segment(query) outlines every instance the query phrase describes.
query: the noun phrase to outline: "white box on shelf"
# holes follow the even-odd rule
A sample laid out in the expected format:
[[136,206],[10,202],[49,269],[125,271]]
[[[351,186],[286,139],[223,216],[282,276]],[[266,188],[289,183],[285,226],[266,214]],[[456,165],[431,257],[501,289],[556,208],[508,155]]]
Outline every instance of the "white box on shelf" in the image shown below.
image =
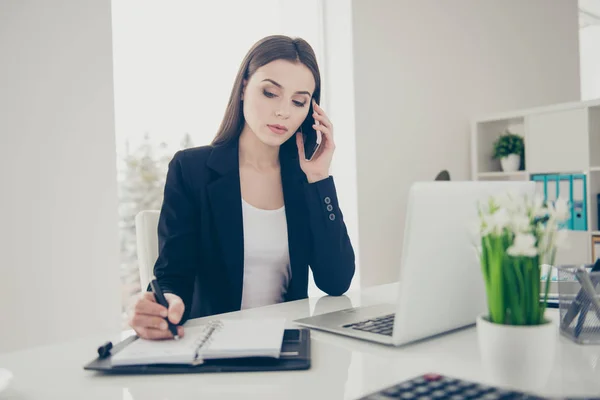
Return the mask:
[[526,131],[526,160],[527,170],[531,173],[549,173],[561,171],[586,171],[589,167],[589,148],[588,117],[587,108],[582,108],[529,115],[525,117]]

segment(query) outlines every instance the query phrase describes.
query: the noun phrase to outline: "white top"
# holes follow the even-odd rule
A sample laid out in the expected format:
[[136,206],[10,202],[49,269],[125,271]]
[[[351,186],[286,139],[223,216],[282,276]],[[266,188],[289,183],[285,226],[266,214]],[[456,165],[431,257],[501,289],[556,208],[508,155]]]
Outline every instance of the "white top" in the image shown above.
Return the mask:
[[276,210],[265,210],[254,207],[242,199],[244,246],[244,276],[241,309],[258,307],[283,302],[291,276],[288,246],[287,224],[284,206]]

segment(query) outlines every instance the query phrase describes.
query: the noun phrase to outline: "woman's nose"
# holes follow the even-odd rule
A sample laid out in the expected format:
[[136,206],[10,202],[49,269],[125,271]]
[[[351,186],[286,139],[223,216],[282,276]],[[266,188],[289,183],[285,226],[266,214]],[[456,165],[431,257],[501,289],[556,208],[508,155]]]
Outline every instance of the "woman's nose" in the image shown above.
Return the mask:
[[289,117],[290,113],[289,107],[285,107],[284,105],[281,105],[276,111],[275,113],[277,117],[281,118],[286,119]]

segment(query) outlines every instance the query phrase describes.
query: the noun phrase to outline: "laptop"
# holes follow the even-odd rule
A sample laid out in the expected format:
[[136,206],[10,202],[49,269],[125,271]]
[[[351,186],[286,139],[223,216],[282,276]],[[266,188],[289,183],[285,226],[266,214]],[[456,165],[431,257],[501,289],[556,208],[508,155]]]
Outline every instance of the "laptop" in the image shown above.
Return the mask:
[[477,231],[479,201],[486,201],[490,196],[511,192],[522,195],[533,196],[535,192],[535,183],[531,181],[436,181],[432,182],[416,182],[409,189],[402,258],[399,267],[400,272],[399,287],[396,303],[351,308],[295,320],[297,325],[384,344],[398,346],[424,339],[475,324],[477,316],[487,310],[486,294],[478,256],[480,243]]

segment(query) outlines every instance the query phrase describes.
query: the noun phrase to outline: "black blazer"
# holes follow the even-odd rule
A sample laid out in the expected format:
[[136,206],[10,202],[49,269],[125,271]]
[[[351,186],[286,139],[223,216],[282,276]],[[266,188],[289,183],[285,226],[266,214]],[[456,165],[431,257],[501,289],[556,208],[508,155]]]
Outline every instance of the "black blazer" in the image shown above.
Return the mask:
[[[163,291],[176,294],[182,298],[186,309],[181,323],[188,319],[239,310],[241,305],[244,264],[243,222],[239,170],[238,139],[227,144],[199,147],[178,151],[169,164],[158,226],[159,255],[154,268],[154,273]],[[355,270],[355,256],[339,206],[334,182],[332,177],[310,184],[300,167],[295,140],[288,140],[280,149],[281,174],[288,233],[291,275],[285,301],[307,298],[309,264],[316,284],[326,294],[337,296],[347,291]]]

